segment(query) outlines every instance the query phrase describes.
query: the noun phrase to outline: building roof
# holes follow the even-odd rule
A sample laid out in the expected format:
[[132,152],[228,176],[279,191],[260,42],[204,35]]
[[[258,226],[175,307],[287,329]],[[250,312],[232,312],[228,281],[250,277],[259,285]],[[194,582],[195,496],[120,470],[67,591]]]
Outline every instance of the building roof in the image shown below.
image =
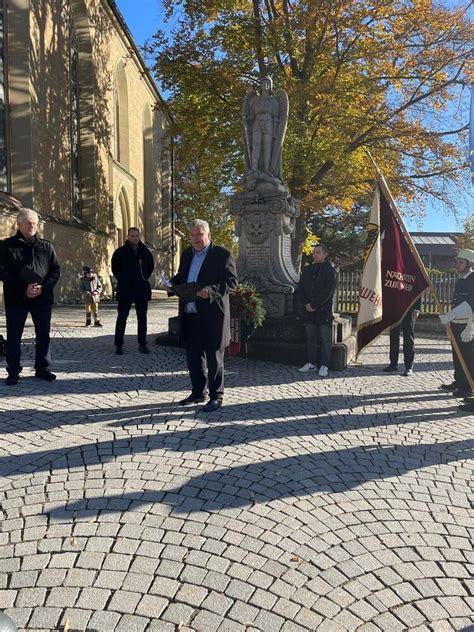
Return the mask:
[[438,245],[442,244],[451,245],[457,245],[457,237],[463,236],[463,233],[431,232],[411,232],[410,234],[414,243],[417,244],[423,244],[430,245],[428,244]]
[[412,232],[410,235],[420,255],[430,255],[450,257],[454,257],[459,249],[457,238],[462,236],[464,233],[456,232]]

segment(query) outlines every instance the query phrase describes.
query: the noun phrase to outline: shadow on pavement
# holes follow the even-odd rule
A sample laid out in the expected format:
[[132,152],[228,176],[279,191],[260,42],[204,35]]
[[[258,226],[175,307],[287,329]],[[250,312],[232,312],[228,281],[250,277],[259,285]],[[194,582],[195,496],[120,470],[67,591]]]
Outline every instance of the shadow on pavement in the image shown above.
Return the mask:
[[74,501],[49,512],[50,518],[61,520],[66,516],[71,517],[71,512],[80,512],[80,517],[94,516],[99,512],[113,512],[131,510],[148,503],[160,503],[173,506],[176,514],[187,514],[195,512],[213,512],[228,508],[244,507],[273,500],[314,494],[320,492],[338,493],[353,489],[368,482],[402,476],[411,471],[474,458],[474,440],[466,440],[433,444],[385,446],[373,445],[279,458],[266,462],[253,463],[211,471],[192,478],[182,486],[160,491],[140,491],[111,496]]
[[[39,412],[37,408],[24,408],[0,412],[0,434],[33,432],[74,424],[106,423],[114,427],[178,421],[177,415],[186,417],[199,415],[199,420],[211,424],[227,422],[219,428],[226,429],[240,422],[291,418],[286,422],[278,422],[275,426],[294,429],[296,435],[301,433],[301,423],[313,424],[307,434],[319,434],[325,432],[348,430],[398,423],[428,421],[453,414],[453,409],[435,407],[436,402],[445,401],[450,395],[437,390],[421,392],[411,391],[403,393],[406,407],[415,402],[430,404],[426,407],[403,410],[382,410],[386,406],[400,402],[400,393],[381,393],[377,395],[317,396],[268,400],[235,404],[227,404],[216,414],[198,414],[201,406],[179,406],[177,402],[183,393],[176,393],[176,401],[141,404],[138,402],[130,406],[85,408],[73,410]],[[381,412],[371,413],[371,423],[366,422],[364,411],[354,412],[359,407],[379,407]],[[171,378],[156,385],[155,391],[168,392]],[[351,411],[338,418],[330,418],[330,412]],[[205,429],[189,431],[200,434],[218,432],[215,426],[212,431]],[[267,428],[266,433],[271,439],[271,430],[268,423],[255,426],[259,428]],[[127,378],[126,390],[133,390],[133,378]],[[117,393],[122,390],[122,378],[118,378],[116,385]],[[245,426],[245,432],[251,436],[253,426]],[[296,416],[301,417],[296,423],[290,419]],[[53,385],[44,385],[49,390]],[[458,402],[453,398],[453,406]]]
[[[432,421],[435,416],[431,408],[402,411],[398,413],[364,414],[337,415],[333,418],[325,413],[319,416],[309,417],[306,413],[303,419],[259,423],[255,413],[255,405],[249,407],[246,415],[245,407],[239,406],[239,421],[252,421],[249,425],[226,424],[206,426],[185,430],[154,432],[117,438],[50,450],[43,450],[26,455],[5,456],[0,458],[0,477],[14,472],[51,471],[73,467],[86,467],[112,462],[122,455],[151,454],[155,450],[174,452],[199,452],[204,450],[253,444],[293,437],[298,439],[337,433],[350,430],[358,430],[370,427],[383,427],[398,424],[418,424],[423,421]],[[169,412],[157,410],[152,407],[134,407],[129,408],[124,419],[116,420],[109,425],[123,426],[129,424],[138,426],[144,418],[146,423],[159,424],[172,421],[179,423],[187,413],[195,419],[196,409],[179,409],[179,417],[171,417]],[[456,416],[465,417],[460,411],[449,408],[436,410],[436,420],[451,420]],[[110,410],[102,411],[102,415],[119,416],[120,412]],[[275,410],[275,417],[285,416],[285,411],[280,402],[277,415]],[[98,421],[93,415],[88,421]],[[293,407],[292,417],[296,412]]]

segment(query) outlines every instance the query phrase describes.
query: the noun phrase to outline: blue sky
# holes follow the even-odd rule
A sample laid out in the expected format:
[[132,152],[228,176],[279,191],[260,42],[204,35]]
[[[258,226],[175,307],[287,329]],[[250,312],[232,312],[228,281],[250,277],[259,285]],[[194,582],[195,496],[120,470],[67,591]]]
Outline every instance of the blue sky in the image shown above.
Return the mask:
[[[160,0],[116,0],[117,5],[123,16],[138,45],[143,44],[146,39],[151,37],[156,30],[163,26],[163,8]],[[426,216],[422,219],[411,218],[405,215],[405,223],[410,231],[458,231],[462,229],[461,224],[464,219],[474,212],[472,195],[470,200],[466,200],[465,206],[459,209],[459,215],[458,220],[446,212],[442,205],[434,205],[426,210]],[[449,0],[446,4],[454,4]]]

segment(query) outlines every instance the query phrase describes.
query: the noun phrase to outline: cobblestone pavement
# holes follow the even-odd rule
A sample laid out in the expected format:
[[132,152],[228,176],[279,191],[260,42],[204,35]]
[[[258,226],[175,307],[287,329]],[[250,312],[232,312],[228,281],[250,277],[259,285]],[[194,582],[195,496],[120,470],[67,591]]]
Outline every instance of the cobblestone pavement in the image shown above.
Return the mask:
[[[473,478],[474,418],[460,413],[457,401],[437,388],[452,375],[447,340],[418,339],[416,372],[411,378],[380,372],[389,357],[386,337],[362,355],[362,363],[325,379],[298,373],[294,368],[236,358],[227,360],[225,407],[208,415],[199,412],[199,406],[182,408],[175,403],[190,391],[182,350],[152,346],[149,357],[138,353],[134,335],[128,335],[123,357],[112,354],[113,306],[102,307],[103,329],[84,329],[82,307],[58,308],[53,317],[53,358],[58,380],[50,385],[32,377],[32,327],[25,332],[23,377],[15,388],[0,384],[0,495],[2,522],[0,536],[0,606],[25,630],[153,631],[256,632],[415,630],[420,631],[474,630]],[[163,331],[176,304],[160,300],[151,306],[149,332]],[[134,332],[136,319],[131,315],[128,332]]]

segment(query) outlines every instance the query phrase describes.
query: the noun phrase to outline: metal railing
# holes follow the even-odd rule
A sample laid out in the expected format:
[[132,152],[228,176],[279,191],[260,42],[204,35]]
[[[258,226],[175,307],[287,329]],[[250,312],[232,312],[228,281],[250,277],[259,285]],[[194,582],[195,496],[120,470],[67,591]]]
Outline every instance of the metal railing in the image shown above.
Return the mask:
[[[349,272],[341,271],[338,275],[337,289],[336,294],[336,306],[338,312],[349,313],[356,313],[358,309],[358,296],[362,272]],[[448,311],[451,307],[451,301],[454,291],[455,282],[459,277],[455,272],[430,273],[430,280],[438,296],[444,311]],[[438,313],[438,309],[433,296],[430,290],[425,290],[422,295],[422,306],[421,311],[424,313]]]

